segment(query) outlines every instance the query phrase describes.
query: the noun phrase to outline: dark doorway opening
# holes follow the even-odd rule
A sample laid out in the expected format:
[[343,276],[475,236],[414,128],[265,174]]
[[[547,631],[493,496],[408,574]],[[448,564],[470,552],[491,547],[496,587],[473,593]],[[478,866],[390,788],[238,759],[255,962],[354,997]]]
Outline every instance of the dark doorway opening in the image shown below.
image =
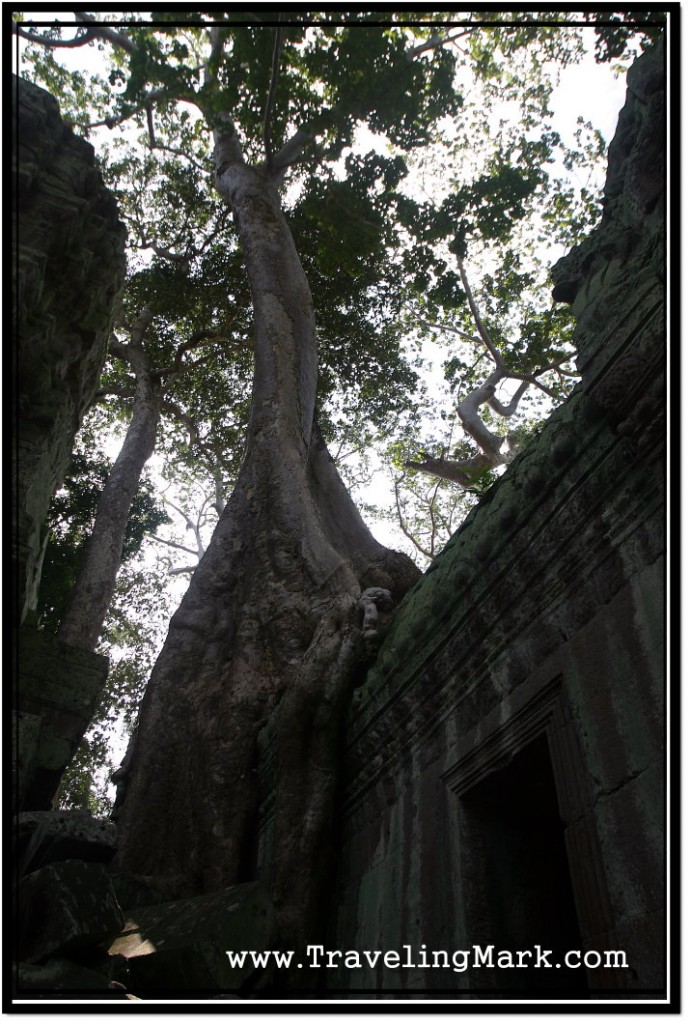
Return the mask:
[[496,950],[551,950],[552,969],[535,966],[535,957],[523,959],[525,966],[489,971],[485,968],[475,971],[474,986],[506,990],[559,992],[574,994],[588,992],[586,968],[572,969],[564,965],[564,955],[570,950],[583,951],[556,792],[553,769],[547,739],[544,733],[516,753],[506,765],[490,773],[461,797],[461,805],[469,842],[465,846],[475,864],[467,866],[470,883],[467,894],[470,898],[469,917],[474,931],[470,941],[492,944]]

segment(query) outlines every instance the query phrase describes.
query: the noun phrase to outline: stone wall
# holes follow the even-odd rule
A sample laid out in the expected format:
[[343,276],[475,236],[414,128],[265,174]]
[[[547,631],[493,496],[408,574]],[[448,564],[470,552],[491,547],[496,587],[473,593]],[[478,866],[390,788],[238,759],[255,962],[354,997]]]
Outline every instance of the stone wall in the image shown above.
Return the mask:
[[123,283],[125,227],[119,222],[116,201],[105,187],[90,144],[77,136],[61,119],[57,102],[48,93],[23,79],[13,78],[13,283],[15,338],[13,414],[16,431],[14,478],[16,482],[14,536],[20,621],[35,603],[48,504],[63,478],[82,416],[94,395],[105,358],[111,323],[113,302]]
[[[664,55],[656,49],[635,63],[610,158],[602,223],[588,241],[555,268],[555,299],[573,303],[582,384],[488,492],[396,613],[375,665],[355,695],[348,724],[339,829],[340,869],[336,882],[329,947],[336,950],[398,950],[407,966],[325,970],[325,986],[352,993],[467,993],[467,998],[536,994],[660,994],[665,982],[665,695],[664,690],[665,496]],[[559,970],[485,967],[429,969],[420,950],[460,951],[477,945],[513,950],[553,949],[555,963],[569,950],[624,950],[627,966]],[[267,739],[262,777],[265,796],[260,861],[271,826],[271,742]]]
[[78,745],[91,721],[107,677],[109,665],[106,657],[68,645],[38,630],[25,627],[19,634],[18,661],[21,670],[15,742],[15,791],[18,808],[48,809],[57,790],[65,767],[70,763]]
[[107,673],[107,659],[87,651],[77,650],[37,631],[31,621],[39,582],[49,504],[63,478],[83,414],[95,395],[111,329],[113,304],[125,278],[125,226],[119,222],[117,206],[95,164],[93,148],[62,122],[56,101],[46,92],[25,80],[13,78],[13,289],[15,334],[13,349],[13,414],[15,429],[13,449],[13,547],[15,584],[14,621],[20,627],[17,648],[13,769],[15,807],[48,808],[61,776],[89,722]]

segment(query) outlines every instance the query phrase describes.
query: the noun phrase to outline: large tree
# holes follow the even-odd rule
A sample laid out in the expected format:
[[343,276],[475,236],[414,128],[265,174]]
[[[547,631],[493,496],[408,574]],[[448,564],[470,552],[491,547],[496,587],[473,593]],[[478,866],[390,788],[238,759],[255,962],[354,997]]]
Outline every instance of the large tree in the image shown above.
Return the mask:
[[[338,349],[341,379],[385,378],[398,357],[384,309],[406,274],[436,296],[463,298],[463,269],[455,279],[433,245],[445,240],[462,261],[469,237],[500,238],[544,179],[528,146],[514,150],[479,178],[475,190],[459,191],[435,210],[412,207],[395,190],[405,172],[405,155],[433,140],[439,120],[457,111],[455,47],[461,35],[470,41],[465,56],[478,75],[489,77],[498,40],[508,49],[533,44],[541,31],[528,24],[521,34],[489,34],[480,46],[470,23],[459,33],[408,25],[395,15],[313,16],[296,24],[234,12],[220,19],[200,12],[181,16],[185,26],[133,24],[115,28],[80,12],[74,40],[19,27],[24,37],[51,48],[95,42],[113,49],[112,83],[123,87],[107,95],[104,122],[115,126],[139,118],[151,150],[181,151],[169,132],[182,132],[185,153],[203,172],[207,137],[213,139],[212,185],[232,216],[251,295],[254,372],[245,451],[229,501],[170,628],[144,697],[137,731],[127,759],[127,789],[119,810],[118,868],[154,879],[179,895],[208,890],[254,877],[257,732],[275,714],[278,764],[271,877],[284,942],[293,948],[318,933],[337,773],[340,727],[354,672],[370,648],[377,611],[399,601],[419,575],[409,558],[383,548],[368,531],[338,473],[319,425],[326,396],[319,379],[336,372],[331,348]],[[388,141],[392,155],[359,157],[350,150],[362,125]],[[378,365],[353,338],[382,335],[389,367]],[[305,266],[314,282],[337,281],[335,292],[317,288],[322,310],[331,303],[328,318],[318,319]],[[386,262],[406,232],[415,245],[398,263]],[[481,337],[498,370],[508,370],[496,346]],[[565,38],[546,35],[545,42],[556,54]],[[182,117],[191,104],[202,120]],[[353,318],[354,298],[366,312]]]

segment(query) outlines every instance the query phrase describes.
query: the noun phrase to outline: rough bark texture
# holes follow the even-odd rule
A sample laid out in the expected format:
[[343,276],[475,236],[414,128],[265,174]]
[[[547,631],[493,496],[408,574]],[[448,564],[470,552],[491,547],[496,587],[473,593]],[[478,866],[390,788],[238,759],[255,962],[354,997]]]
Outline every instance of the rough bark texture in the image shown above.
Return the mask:
[[330,807],[336,773],[340,722],[353,670],[363,650],[358,600],[363,588],[386,587],[399,599],[420,574],[408,557],[387,551],[372,538],[347,493],[314,423],[317,365],[311,293],[271,180],[233,159],[222,164],[218,188],[233,211],[245,255],[254,306],[255,376],[246,456],[235,489],[171,627],[145,695],[131,759],[127,792],[119,814],[118,868],[166,881],[179,895],[215,889],[252,878],[256,806],[256,734],[279,702],[279,759],[282,765],[273,861],[273,886],[285,941],[299,941],[316,926],[319,893],[315,883],[327,852]]
[[132,343],[121,348],[137,377],[132,416],[123,445],[105,483],[98,505],[93,529],[88,541],[85,558],[61,622],[57,637],[64,642],[89,650],[95,649],[114,590],[118,570],[121,563],[124,539],[130,510],[146,463],[153,453],[161,412],[161,384],[150,372],[142,345],[142,336],[151,318],[146,309],[135,324]]

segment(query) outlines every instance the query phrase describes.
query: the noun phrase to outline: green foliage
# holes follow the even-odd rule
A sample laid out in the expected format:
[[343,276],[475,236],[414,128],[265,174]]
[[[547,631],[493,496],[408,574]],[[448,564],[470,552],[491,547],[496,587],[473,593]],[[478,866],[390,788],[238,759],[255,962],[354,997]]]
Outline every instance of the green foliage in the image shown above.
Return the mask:
[[109,657],[110,669],[105,687],[95,709],[90,727],[63,776],[57,798],[58,806],[68,809],[83,809],[105,817],[113,806],[109,791],[109,779],[124,751],[113,757],[113,742],[130,733],[134,725],[145,686],[164,636],[171,598],[162,560],[153,565],[150,552],[145,562],[140,553],[125,564],[119,574],[115,592],[98,649]]
[[619,59],[629,60],[636,55],[636,50],[632,45],[632,40],[637,38],[642,49],[648,48],[659,39],[667,18],[666,13],[662,10],[649,10],[641,9],[619,10],[605,8],[588,11],[586,17],[597,24],[596,35],[596,57],[599,62],[609,62]]
[[[91,451],[74,451],[63,484],[51,503],[47,523],[48,535],[43,563],[37,608],[41,627],[51,631],[57,631],[65,604],[77,578],[84,556],[87,541],[92,529],[99,499],[110,469],[109,461]],[[126,529],[123,547],[123,562],[132,559],[140,549],[145,537],[170,520],[167,514],[156,501],[153,482],[143,479],[135,496]]]

